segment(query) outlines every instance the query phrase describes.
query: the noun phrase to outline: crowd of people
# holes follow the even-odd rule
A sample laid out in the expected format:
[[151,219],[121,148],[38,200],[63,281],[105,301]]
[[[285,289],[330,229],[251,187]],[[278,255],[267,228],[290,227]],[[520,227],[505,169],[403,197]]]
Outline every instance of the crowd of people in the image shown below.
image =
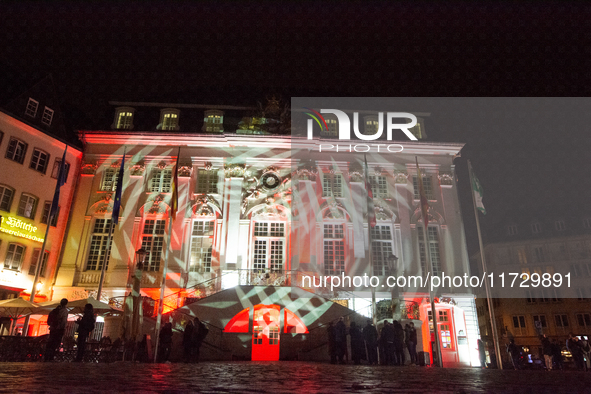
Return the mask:
[[412,322],[404,326],[396,320],[391,323],[386,320],[379,334],[377,329],[373,324],[371,320],[367,320],[366,326],[361,328],[353,321],[347,329],[342,317],[336,323],[330,322],[327,327],[328,347],[331,363],[337,363],[345,364],[349,359],[347,340],[349,335],[351,352],[350,357],[354,364],[360,364],[364,361],[371,365],[378,365],[378,353],[380,363],[384,365],[392,365],[403,366],[406,362],[404,349],[407,348],[410,358],[410,364],[418,364],[416,349],[417,343],[417,332]]

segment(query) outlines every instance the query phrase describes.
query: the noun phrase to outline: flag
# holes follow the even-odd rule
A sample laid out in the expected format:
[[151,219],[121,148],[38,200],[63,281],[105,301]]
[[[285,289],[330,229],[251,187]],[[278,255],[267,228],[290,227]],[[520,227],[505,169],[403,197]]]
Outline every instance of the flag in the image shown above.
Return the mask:
[[125,155],[126,151],[124,149],[124,152],[121,163],[117,178],[117,183],[114,202],[113,206],[112,217],[112,224],[118,224],[121,202],[121,198],[123,186],[123,182],[125,161]]
[[368,179],[368,167],[366,157],[364,154],[365,166],[365,185],[367,193],[367,199],[368,219],[369,223],[372,228],[376,226],[376,220],[374,207],[373,196],[371,185]]
[[417,168],[417,181],[419,189],[420,200],[421,212],[425,227],[425,231],[427,231],[428,223],[429,222],[428,215],[429,204],[425,193],[422,176],[420,170],[418,163],[418,159],[415,155],[416,164]]
[[171,215],[173,219],[176,219],[176,216],[178,208],[178,168],[180,153],[180,146],[178,152],[177,159],[173,169],[172,185],[171,210]]
[[60,188],[65,184],[66,176],[66,159],[67,145],[66,145],[60,165],[58,173],[57,181],[53,199],[50,211],[48,220],[47,224],[51,223],[51,219],[58,211],[59,206]]
[[477,209],[484,214],[486,214],[486,210],[484,206],[482,201],[483,197],[483,190],[481,185],[478,179],[474,173],[472,171],[472,190],[474,195],[474,199],[476,206]]

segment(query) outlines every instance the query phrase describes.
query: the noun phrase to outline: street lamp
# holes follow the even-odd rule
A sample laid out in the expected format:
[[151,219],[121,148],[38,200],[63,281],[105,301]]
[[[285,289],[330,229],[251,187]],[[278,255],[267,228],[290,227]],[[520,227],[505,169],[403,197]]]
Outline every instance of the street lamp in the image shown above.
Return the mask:
[[391,293],[391,302],[392,316],[393,320],[400,320],[401,315],[400,310],[399,294],[399,290],[397,286],[397,282],[398,266],[399,259],[396,255],[392,255],[388,257],[387,256],[387,260],[389,275],[395,278],[395,285],[390,287]]
[[141,280],[143,272],[144,263],[146,256],[149,253],[143,248],[141,248],[135,252],[136,258],[136,264],[133,276],[133,285],[132,290],[133,308],[130,337],[135,343],[140,330],[140,319],[141,299],[140,295],[141,285]]

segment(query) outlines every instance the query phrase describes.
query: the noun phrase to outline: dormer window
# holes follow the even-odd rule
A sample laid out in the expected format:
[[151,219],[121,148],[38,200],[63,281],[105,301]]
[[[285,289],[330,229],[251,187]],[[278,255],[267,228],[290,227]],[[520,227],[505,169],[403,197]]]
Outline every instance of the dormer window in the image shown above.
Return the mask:
[[204,126],[204,131],[209,132],[223,132],[223,112],[216,110],[205,111]]
[[111,126],[115,129],[125,130],[129,130],[133,128],[133,121],[134,109],[129,107],[120,107],[122,108],[117,108],[113,126]]
[[362,133],[366,135],[375,135],[377,132],[379,125],[378,121],[378,117],[374,115],[370,115],[372,116],[365,116],[364,119],[364,129]]
[[540,223],[534,223],[531,225],[532,233],[537,234],[541,232],[541,227]]
[[161,120],[160,122],[162,126],[161,130],[178,130],[179,111],[175,109],[163,109],[161,112]]
[[28,116],[35,118],[39,104],[35,99],[29,98],[26,108],[25,113]]
[[55,112],[51,109],[45,106],[42,118],[42,122],[46,125],[49,126],[51,125],[54,113]]
[[338,135],[338,124],[336,118],[331,117],[329,116],[325,116],[326,125],[328,128],[327,132],[323,129],[321,134],[322,136],[333,137],[337,137]]

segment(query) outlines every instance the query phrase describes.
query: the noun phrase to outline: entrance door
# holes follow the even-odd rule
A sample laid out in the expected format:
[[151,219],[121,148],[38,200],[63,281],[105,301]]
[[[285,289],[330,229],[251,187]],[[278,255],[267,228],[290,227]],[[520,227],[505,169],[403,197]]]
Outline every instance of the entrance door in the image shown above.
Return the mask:
[[280,326],[280,307],[277,305],[256,305],[254,308],[253,323],[252,356],[252,361],[279,361]]

